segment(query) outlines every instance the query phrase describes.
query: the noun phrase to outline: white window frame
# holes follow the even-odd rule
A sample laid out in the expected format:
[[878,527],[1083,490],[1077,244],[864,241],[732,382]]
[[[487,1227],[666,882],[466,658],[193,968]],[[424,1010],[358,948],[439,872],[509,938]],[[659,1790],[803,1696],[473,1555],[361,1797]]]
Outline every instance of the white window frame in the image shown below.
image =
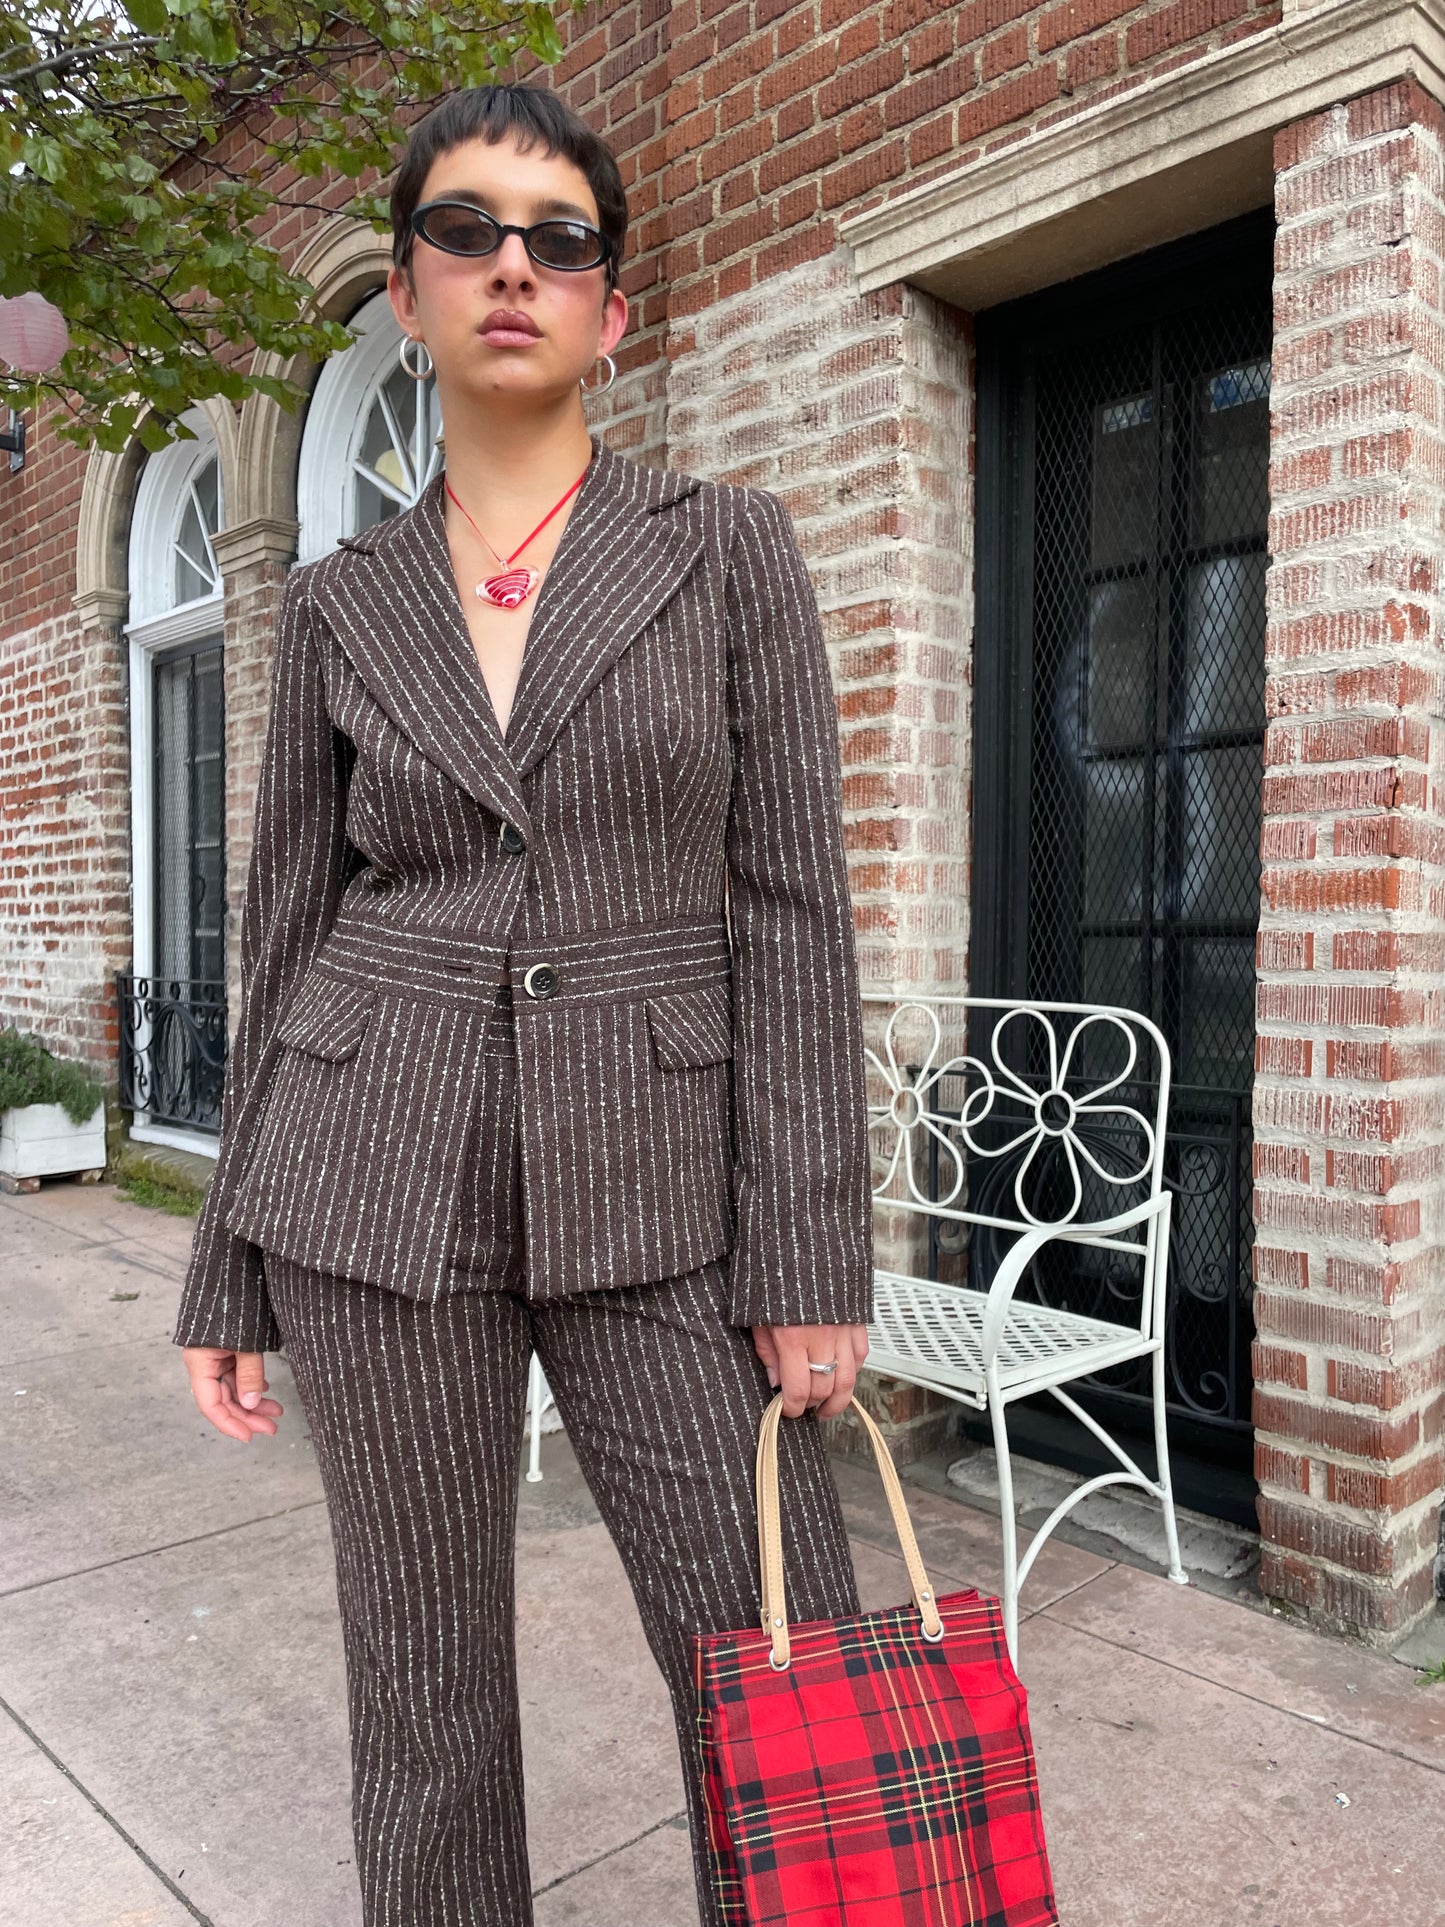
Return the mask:
[[[176,605],[171,599],[175,573],[174,546],[194,478],[220,456],[215,436],[202,408],[187,409],[180,420],[198,436],[196,441],[174,442],[151,457],[142,472],[137,490],[129,543],[130,618],[124,625],[129,654],[133,956],[134,975],[151,978],[155,969],[154,924],[157,881],[154,874],[154,780],[155,723],[152,668],[157,654],[176,645],[223,635],[224,582],[210,594]],[[217,1157],[219,1146],[213,1134],[151,1122],[147,1112],[136,1110],[130,1132],[132,1139]],[[218,466],[218,526],[226,526],[224,480]],[[143,1019],[134,1038],[138,1051],[148,1043]]]
[[[377,391],[395,370],[403,333],[384,288],[369,298],[346,324],[357,337],[351,346],[325,361],[308,408],[297,473],[298,564],[329,554],[341,537],[357,533],[357,465]],[[424,487],[442,464],[441,450],[430,447],[420,487]],[[413,361],[421,359],[421,349],[412,349]]]

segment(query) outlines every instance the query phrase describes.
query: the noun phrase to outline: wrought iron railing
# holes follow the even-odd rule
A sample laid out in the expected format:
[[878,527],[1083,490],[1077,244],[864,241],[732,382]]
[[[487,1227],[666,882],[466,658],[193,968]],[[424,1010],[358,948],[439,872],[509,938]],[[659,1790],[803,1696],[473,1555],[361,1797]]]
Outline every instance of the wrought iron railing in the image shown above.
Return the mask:
[[120,1103],[125,1107],[144,1114],[149,1122],[219,1133],[228,1034],[225,984],[221,981],[146,977],[116,973],[120,1025]]

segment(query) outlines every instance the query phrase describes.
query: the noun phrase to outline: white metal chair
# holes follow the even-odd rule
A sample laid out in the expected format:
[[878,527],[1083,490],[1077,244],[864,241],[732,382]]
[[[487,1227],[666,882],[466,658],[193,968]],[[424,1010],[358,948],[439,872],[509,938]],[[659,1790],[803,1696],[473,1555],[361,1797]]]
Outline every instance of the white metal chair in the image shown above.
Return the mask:
[[[1161,1502],[1171,1581],[1189,1583],[1180,1561],[1166,1437],[1164,1345],[1171,1198],[1163,1179],[1170,1064],[1166,1040],[1146,1017],[1124,1008],[955,996],[903,996],[864,992],[865,1018],[878,1006],[895,1006],[881,1029],[881,1052],[868,1046],[870,1136],[884,1173],[874,1187],[875,1204],[939,1221],[935,1236],[978,1258],[982,1231],[1003,1248],[987,1287],[936,1282],[878,1266],[868,1367],[990,1414],[997,1461],[1003,1545],[1005,1629],[1011,1657],[1017,1658],[1018,1593],[1045,1541],[1068,1512],[1094,1492],[1111,1485],[1138,1485]],[[1046,1390],[1102,1443],[1123,1468],[1085,1480],[1054,1508],[1019,1559],[1006,1414],[1008,1403]],[[1149,1364],[1158,1476],[1152,1480],[1063,1385],[1144,1358]],[[1066,1245],[1117,1255],[1095,1263],[1096,1296],[1131,1307],[1125,1320],[1048,1304],[1046,1268]],[[1029,1273],[1038,1302],[1015,1295]],[[982,1055],[969,1054],[969,1030]]]

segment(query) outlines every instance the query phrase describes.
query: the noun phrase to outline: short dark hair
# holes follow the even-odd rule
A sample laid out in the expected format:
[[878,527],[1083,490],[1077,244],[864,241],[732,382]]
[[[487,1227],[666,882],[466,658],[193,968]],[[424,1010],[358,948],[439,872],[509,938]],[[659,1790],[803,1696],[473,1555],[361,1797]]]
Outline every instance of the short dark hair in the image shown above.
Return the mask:
[[626,196],[616,159],[610,148],[575,111],[552,92],[521,84],[495,84],[448,93],[410,134],[390,198],[394,264],[409,271],[414,240],[410,222],[433,162],[460,144],[479,138],[494,142],[513,136],[524,149],[540,141],[548,157],[560,155],[575,164],[587,179],[597,205],[600,230],[613,246],[606,268],[606,294],[617,286],[628,221]]

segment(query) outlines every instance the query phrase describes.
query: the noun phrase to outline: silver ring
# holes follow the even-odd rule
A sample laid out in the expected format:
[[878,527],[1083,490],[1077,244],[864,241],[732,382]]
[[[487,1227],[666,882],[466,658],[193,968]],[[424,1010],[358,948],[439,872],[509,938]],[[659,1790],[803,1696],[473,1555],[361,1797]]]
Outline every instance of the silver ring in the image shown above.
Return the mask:
[[809,1371],[824,1374],[830,1374],[838,1370],[838,1363],[836,1359],[830,1363],[822,1364],[809,1361]]

